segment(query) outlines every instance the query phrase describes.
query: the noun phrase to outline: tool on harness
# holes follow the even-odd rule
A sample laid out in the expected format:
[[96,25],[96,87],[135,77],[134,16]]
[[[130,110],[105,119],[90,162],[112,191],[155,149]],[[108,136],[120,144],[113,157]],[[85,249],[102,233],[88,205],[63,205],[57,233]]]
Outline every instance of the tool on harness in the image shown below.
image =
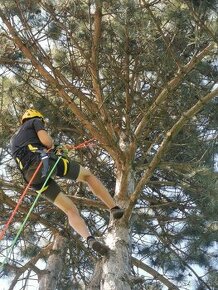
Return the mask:
[[40,153],[40,157],[42,162],[43,167],[42,165],[42,177],[46,177],[47,174],[49,169],[49,157],[48,153],[47,153],[42,150],[37,151]]

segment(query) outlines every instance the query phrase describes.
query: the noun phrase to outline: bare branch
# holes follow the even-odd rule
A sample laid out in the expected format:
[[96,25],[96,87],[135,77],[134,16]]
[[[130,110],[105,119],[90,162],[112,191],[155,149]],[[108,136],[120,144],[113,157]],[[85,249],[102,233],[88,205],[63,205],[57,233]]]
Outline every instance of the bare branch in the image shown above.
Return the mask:
[[155,113],[157,109],[166,99],[172,91],[176,89],[184,77],[202,60],[205,56],[209,54],[216,44],[212,43],[211,43],[200,52],[191,59],[187,64],[180,68],[174,78],[171,79],[162,90],[158,96],[154,98],[155,100],[148,110],[146,112],[137,127],[135,131],[135,135],[138,139],[143,130],[145,125],[148,121],[148,117],[152,114],[156,114]]
[[158,280],[170,289],[174,290],[178,290],[180,289],[164,276],[159,273],[155,270],[146,264],[139,260],[133,257],[132,256],[132,261],[135,266],[143,270],[151,275],[156,279]]

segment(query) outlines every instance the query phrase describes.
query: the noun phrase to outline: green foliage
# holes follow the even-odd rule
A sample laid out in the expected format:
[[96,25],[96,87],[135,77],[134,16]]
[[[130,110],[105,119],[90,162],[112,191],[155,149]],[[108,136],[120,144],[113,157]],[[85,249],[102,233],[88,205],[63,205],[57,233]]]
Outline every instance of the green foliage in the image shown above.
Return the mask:
[[29,13],[34,12],[38,5],[32,0],[28,1],[28,3],[24,0],[19,1],[19,6],[15,1],[11,1],[3,0],[1,3],[1,5],[4,9],[5,7],[5,12],[9,13],[10,15],[14,16],[20,13],[20,9],[23,9]]
[[54,40],[58,40],[59,39],[61,35],[61,31],[62,31],[61,29],[56,22],[51,22],[49,25],[47,33],[48,33],[48,37]]
[[[205,272],[204,284],[199,276],[195,278],[200,281],[199,289],[215,289],[217,280],[214,247],[218,239],[217,232],[209,224],[217,220],[217,174],[214,170],[215,157],[217,153],[217,97],[205,103],[197,114],[185,119],[185,113],[196,105],[199,100],[213,90],[218,76],[216,48],[207,53],[188,73],[183,75],[174,89],[171,85],[194,57],[203,51],[216,37],[216,21],[214,14],[215,1],[96,1],[69,1],[1,1],[1,8],[12,23],[24,45],[36,60],[37,65],[21,51],[5,27],[1,26],[3,35],[0,50],[2,75],[1,84],[1,113],[0,144],[4,157],[9,151],[9,140],[20,122],[20,116],[26,108],[33,107],[39,110],[49,119],[48,128],[56,143],[77,144],[92,137],[101,136],[96,146],[76,151],[72,156],[98,176],[113,195],[121,179],[122,185],[120,194],[116,196],[119,201],[128,203],[142,176],[151,169],[157,155],[172,128],[184,117],[184,122],[180,130],[172,135],[169,143],[142,189],[132,214],[131,233],[133,255],[178,284],[179,289],[185,289],[195,271],[192,264],[197,265]],[[95,255],[87,251],[80,239],[67,224],[65,216],[42,198],[35,211],[39,220],[31,217],[32,221],[24,232],[16,249],[20,254],[18,261],[23,263],[37,256],[52,240],[55,229],[64,232],[69,239],[69,243],[63,270],[58,286],[59,290],[69,289],[73,285],[77,289],[87,286],[94,269]],[[92,232],[99,235],[107,230],[109,216],[103,207],[99,209],[97,203],[85,186],[64,182],[60,184],[65,192],[77,201]],[[9,195],[13,202],[20,193],[20,175],[16,174],[11,164],[7,169],[7,174],[15,183],[9,184],[2,178],[1,190]],[[160,282],[143,280],[142,289],[161,289]],[[1,199],[1,214],[8,218],[11,204]],[[96,26],[95,7],[101,7],[99,32]],[[17,228],[14,222],[6,238],[8,242],[12,240]],[[31,192],[31,197],[23,203],[29,209],[35,194]],[[144,117],[146,122],[139,135],[135,135]],[[94,206],[80,202],[82,198],[92,199]],[[19,213],[16,220],[21,221],[23,213]],[[166,93],[166,98],[159,100],[162,93]],[[8,247],[5,243],[1,251]],[[71,108],[76,105],[77,112]],[[81,123],[82,115],[86,119]],[[128,147],[134,141],[134,146]],[[68,99],[63,98],[67,93]]]
[[37,255],[39,251],[40,248],[38,246],[34,245],[30,245],[32,244],[29,245],[23,249],[21,253],[23,257],[27,258],[31,258]]

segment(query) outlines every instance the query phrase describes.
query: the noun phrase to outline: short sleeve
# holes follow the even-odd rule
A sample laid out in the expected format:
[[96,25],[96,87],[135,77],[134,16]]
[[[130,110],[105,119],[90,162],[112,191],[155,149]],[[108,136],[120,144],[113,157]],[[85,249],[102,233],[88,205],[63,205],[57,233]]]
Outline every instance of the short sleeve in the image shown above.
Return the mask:
[[39,120],[41,119],[36,118],[35,120],[34,118],[33,125],[33,126],[36,132],[40,131],[41,130],[45,130],[44,124],[43,121]]

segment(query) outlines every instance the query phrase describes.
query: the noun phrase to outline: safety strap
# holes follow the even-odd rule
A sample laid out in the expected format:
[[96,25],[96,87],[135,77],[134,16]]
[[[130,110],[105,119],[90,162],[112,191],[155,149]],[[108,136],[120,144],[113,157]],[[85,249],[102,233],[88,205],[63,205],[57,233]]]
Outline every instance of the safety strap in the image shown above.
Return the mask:
[[76,150],[88,147],[90,147],[94,146],[96,140],[94,139],[96,138],[92,138],[90,139],[85,141],[79,144],[74,146],[75,145],[71,146],[73,145],[65,145],[65,148],[69,150]]

